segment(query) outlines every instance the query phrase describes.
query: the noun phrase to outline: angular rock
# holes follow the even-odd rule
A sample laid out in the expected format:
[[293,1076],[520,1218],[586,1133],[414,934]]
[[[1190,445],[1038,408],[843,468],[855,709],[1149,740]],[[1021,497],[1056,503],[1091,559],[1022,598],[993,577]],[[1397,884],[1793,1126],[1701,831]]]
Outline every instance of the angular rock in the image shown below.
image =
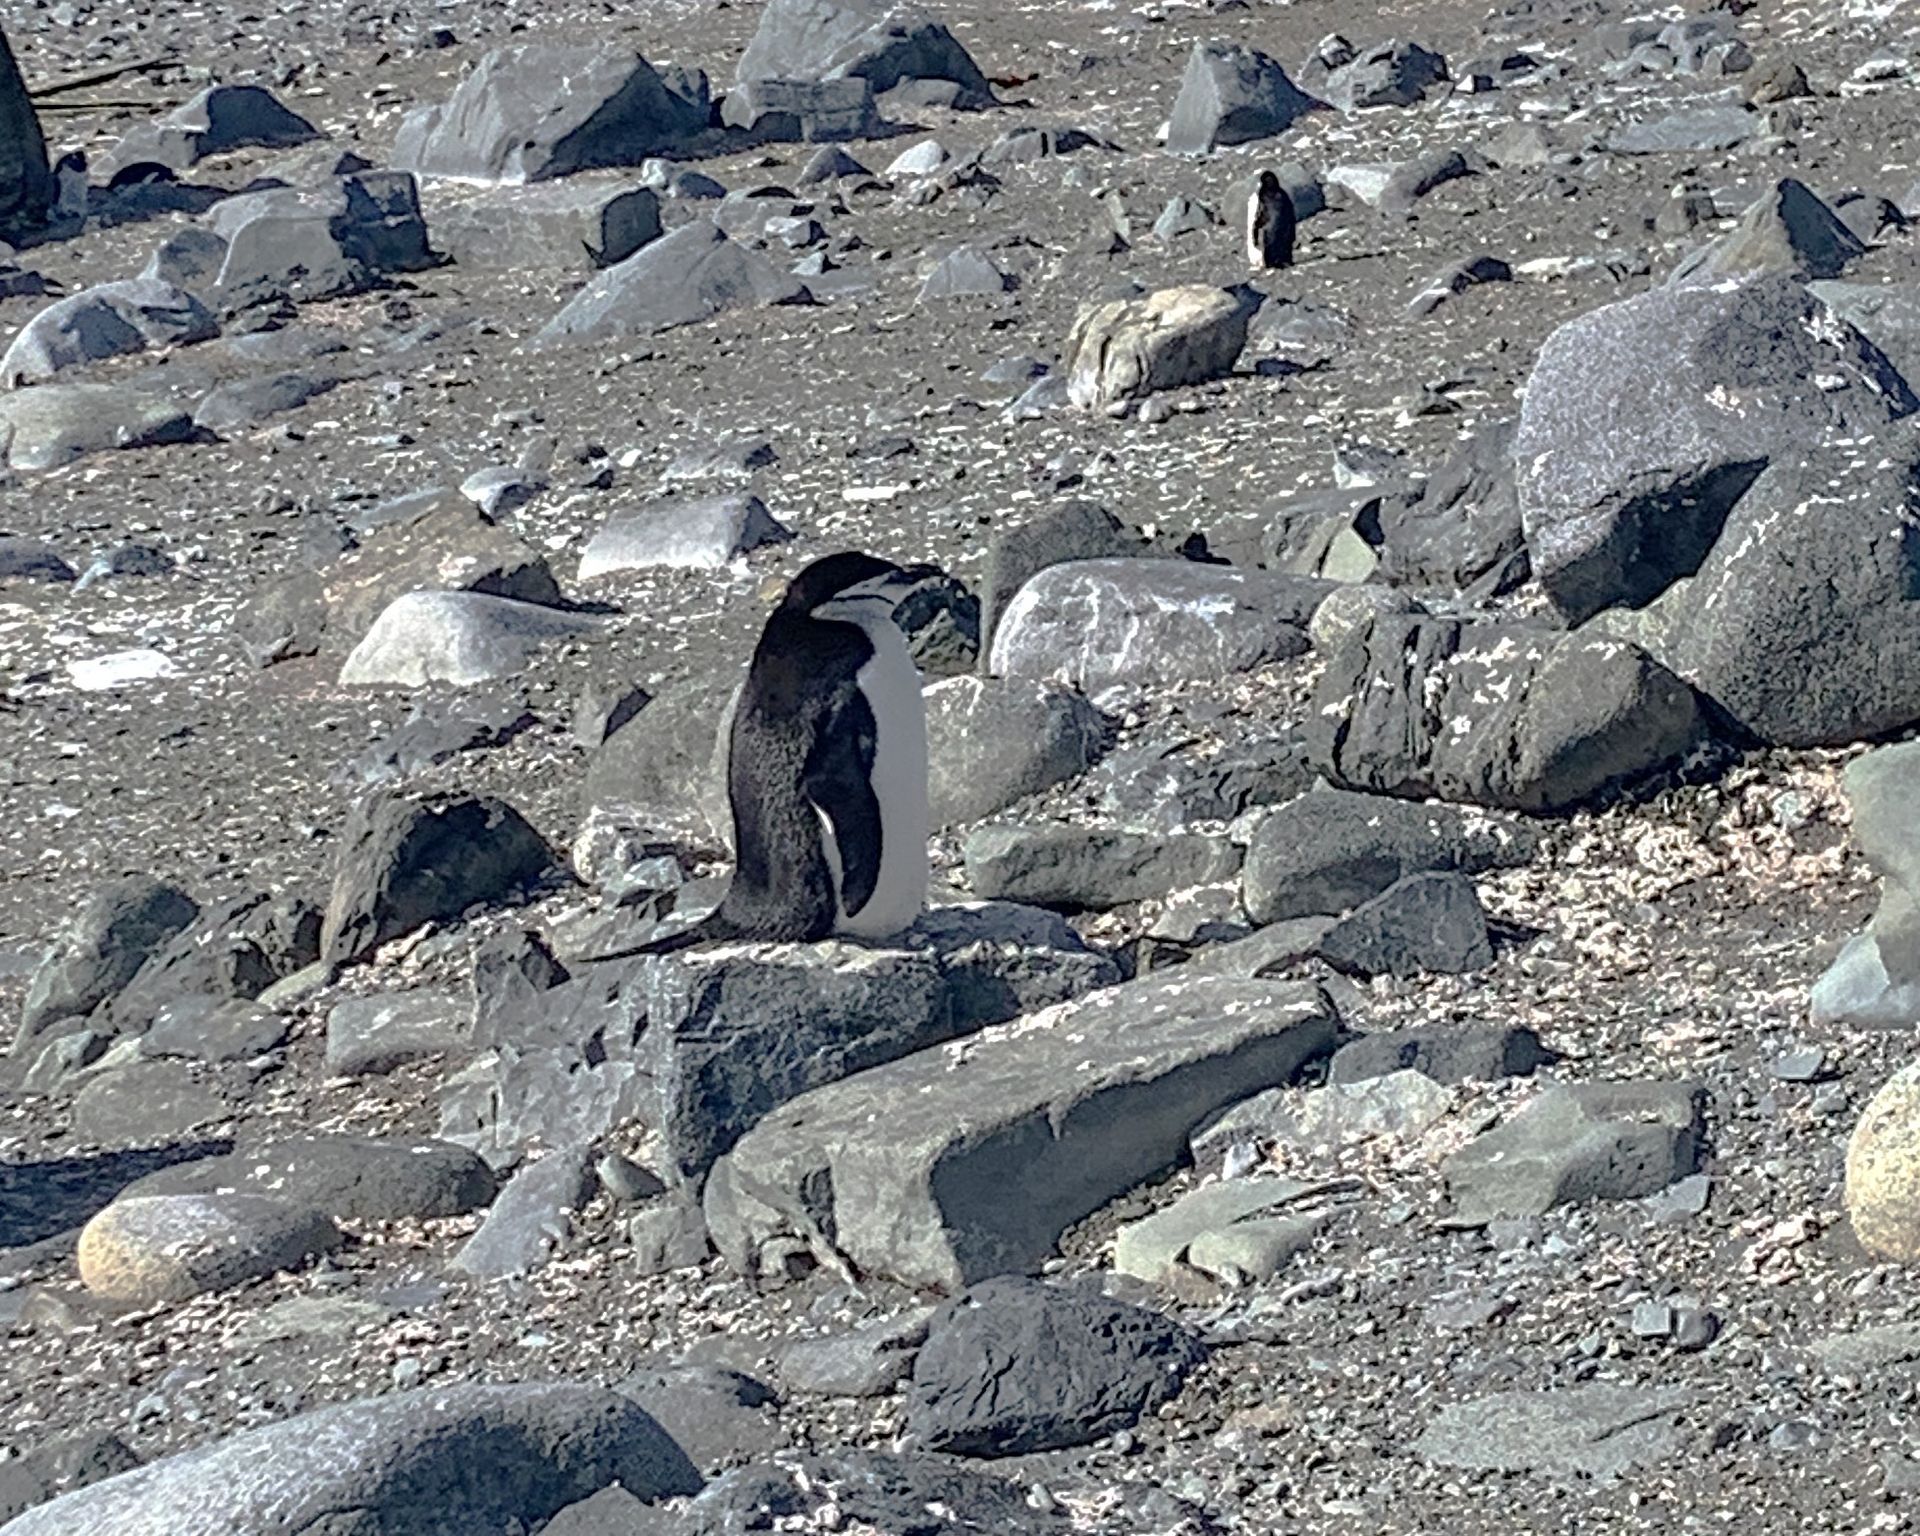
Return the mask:
[[1352,1084],[1410,1069],[1442,1085],[1529,1075],[1558,1059],[1527,1026],[1471,1025],[1458,1026],[1419,1026],[1364,1034],[1342,1046],[1331,1059],[1328,1076],[1330,1084]]
[[129,983],[96,1011],[95,1022],[122,1034],[148,1034],[165,1012],[174,1011],[178,1027],[190,1033],[197,1008],[233,999],[251,1001],[318,958],[320,911],[315,903],[299,895],[273,899],[258,893],[220,903],[199,913],[195,922],[152,953]]
[[1920,440],[1812,449],[1771,465],[1729,511],[1721,532],[1696,574],[1680,578],[1642,610],[1603,615],[1601,625],[1638,644],[1717,705],[1737,728],[1763,744],[1800,747],[1844,744],[1895,732],[1920,718]]
[[391,159],[395,168],[469,182],[518,184],[547,180],[598,167],[637,166],[654,155],[686,152],[708,126],[707,109],[675,92],[655,68],[631,49],[613,45],[518,44],[486,53],[445,104],[415,109],[401,124]]
[[147,962],[200,917],[200,907],[181,889],[149,877],[131,876],[97,890],[74,915],[31,978],[14,1049],[18,1051],[62,1021],[86,1017],[125,988]]
[[186,102],[126,135],[101,168],[110,175],[128,176],[136,167],[153,166],[176,172],[188,170],[207,157],[249,147],[288,148],[312,142],[323,136],[311,123],[282,104],[271,92],[260,86],[223,84],[205,87]]
[[1321,675],[1308,719],[1309,758],[1328,781],[1345,788],[1538,812],[1565,809],[1678,760],[1694,745],[1701,728],[1696,698],[1687,686],[1631,644],[1613,639],[1503,623],[1382,616],[1355,633]]
[[596,1187],[589,1148],[574,1147],[556,1151],[519,1169],[496,1197],[481,1226],[451,1259],[452,1267],[483,1281],[525,1275],[562,1250],[570,1234],[570,1215],[584,1206]]
[[1319,955],[1343,973],[1364,977],[1382,976],[1411,977],[1425,973],[1466,974],[1491,966],[1493,957],[1485,914],[1470,878],[1453,870],[1410,874],[1333,926],[1320,942]]
[[1407,492],[1382,497],[1377,515],[1381,532],[1380,573],[1387,582],[1437,585],[1463,591],[1491,574],[1497,589],[1504,590],[1509,580],[1523,579],[1527,566],[1513,452],[1517,420],[1484,426],[1428,479]]
[[1261,924],[1309,915],[1338,915],[1374,899],[1408,876],[1433,871],[1457,871],[1468,875],[1527,863],[1539,840],[1528,826],[1434,805],[1415,805],[1378,795],[1325,790],[1294,800],[1262,820],[1248,847],[1242,892],[1249,914]]
[[805,1395],[858,1398],[878,1397],[888,1393],[911,1373],[916,1355],[925,1342],[934,1306],[917,1306],[896,1317],[822,1337],[796,1339],[781,1347],[777,1363],[779,1378],[789,1390]]
[[67,1491],[81,1488],[141,1465],[141,1458],[110,1430],[95,1428],[53,1439],[36,1445],[0,1465],[0,1523],[8,1520]]
[[314,188],[273,188],[226,199],[208,216],[214,234],[226,242],[214,278],[197,289],[211,306],[229,314],[257,305],[312,302],[348,296],[384,285],[391,276],[430,269],[444,259],[430,247],[414,176],[402,172],[368,171],[332,179]]
[[1231,822],[1254,807],[1284,805],[1317,784],[1297,736],[1254,737],[1236,744],[1200,743],[1183,734],[1171,740],[1147,741],[1106,758],[1087,787],[1096,794],[1103,813],[1131,829],[1164,832],[1185,831],[1195,822]]
[[924,279],[916,299],[916,303],[925,304],[949,299],[1000,295],[1016,287],[1015,280],[973,246],[963,245],[950,252],[937,263]]
[[[1278,1145],[1309,1152],[1383,1137],[1416,1138],[1450,1111],[1454,1095],[1417,1071],[1398,1071],[1356,1083],[1333,1084],[1312,1090],[1272,1089],[1236,1104],[1193,1136],[1191,1145],[1195,1163],[1204,1167],[1234,1160],[1238,1148]],[[1233,1188],[1248,1181],[1231,1180],[1209,1188]]]
[[998,676],[1047,679],[1094,693],[1109,686],[1222,677],[1304,654],[1310,648],[1304,629],[1333,584],[1311,578],[1176,561],[1101,559],[1049,566],[1024,584],[1010,601],[991,641],[990,669]]
[[1020,678],[952,677],[925,690],[930,769],[929,795],[933,826],[943,828],[982,820],[1033,794],[1077,778],[1096,762],[1107,747],[1110,733],[1102,715],[1077,691],[1044,682]]
[[1081,310],[1067,340],[1070,400],[1080,409],[1101,410],[1162,391],[1205,382],[1230,374],[1244,347],[1253,306],[1242,291],[1199,286],[1163,288],[1143,296],[1095,304]]
[[742,79],[726,96],[721,109],[721,123],[742,133],[754,142],[800,142],[821,144],[877,136],[880,125],[871,83],[858,75],[821,80]]
[[317,1210],[256,1194],[122,1196],[93,1217],[79,1235],[78,1260],[81,1279],[92,1293],[107,1299],[143,1307],[181,1300],[294,1268],[344,1242],[335,1225]]
[[1092,501],[1072,500],[1050,507],[1021,522],[997,526],[988,544],[986,573],[981,584],[982,620],[982,654],[984,658],[1008,603],[1027,581],[1044,569],[1071,561],[1126,558],[1148,553],[1148,544],[1138,531],[1126,525],[1105,508]]
[[219,333],[214,316],[192,295],[158,279],[137,278],[89,287],[45,307],[18,332],[0,360],[0,382],[10,388],[43,382],[66,369],[143,351],[204,341]]
[[72,583],[78,574],[52,545],[33,538],[6,535],[0,537],[0,583],[17,582],[34,582],[54,584]]
[[1796,178],[1784,178],[1755,201],[1732,230],[1682,261],[1668,281],[1673,285],[1708,285],[1765,274],[1783,274],[1801,281],[1838,278],[1849,263],[1865,255],[1866,247],[1825,202]]
[[456,1050],[471,1035],[470,1010],[452,993],[423,990],[342,999],[327,1012],[325,1068],[330,1076],[362,1076],[387,1073],[411,1062],[441,1056]]
[[251,1062],[284,1045],[290,1032],[290,1020],[247,1000],[221,1000],[203,995],[190,995],[159,1007],[140,1041],[142,1055],[152,1058],[176,1057],[211,1063]]
[[270,418],[295,410],[336,388],[344,380],[337,375],[299,372],[274,374],[217,386],[196,404],[193,411],[194,426],[215,434],[229,434],[259,425]]
[[220,1439],[64,1496],[21,1517],[8,1536],[175,1536],[195,1528],[236,1536],[298,1536],[328,1529],[398,1532],[414,1529],[424,1506],[449,1530],[534,1529],[561,1509],[617,1482],[638,1499],[650,1501],[699,1491],[700,1474],[651,1417],[612,1391],[582,1384],[549,1382],[533,1384],[437,1386],[335,1405]]
[[1538,1216],[1560,1205],[1637,1198],[1653,1194],[1696,1171],[1703,1149],[1704,1090],[1690,1083],[1646,1082],[1597,1082],[1549,1088],[1496,1128],[1481,1135],[1447,1159],[1445,1173],[1460,1223],[1478,1225],[1499,1217]]
[[1131,1425],[1174,1395],[1206,1354],[1197,1336],[1157,1313],[1104,1298],[1096,1292],[1009,1276],[981,1281],[939,1308],[929,1321],[928,1339],[916,1358],[904,1413],[907,1433],[928,1449],[980,1457],[1024,1455],[1085,1445]]
[[598,274],[549,321],[529,344],[536,348],[576,342],[646,336],[707,320],[733,309],[812,303],[812,295],[803,283],[731,240],[710,220],[698,219],[649,244],[624,261]]
[[336,1135],[285,1136],[227,1155],[202,1158],[156,1171],[127,1186],[125,1196],[247,1195],[277,1200],[322,1212],[337,1220],[367,1222],[437,1219],[465,1214],[493,1200],[497,1184],[488,1166],[466,1148],[427,1138]]
[[12,239],[40,227],[53,203],[56,190],[39,121],[9,43],[0,32],[0,234]]
[[1199,155],[1220,147],[1242,144],[1284,133],[1302,116],[1326,105],[1298,89],[1277,62],[1260,51],[1219,41],[1201,41],[1193,46],[1172,112],[1165,146],[1171,153]]
[[[1149,1217],[1123,1225],[1116,1237],[1113,1270],[1156,1285],[1175,1280],[1194,1243],[1255,1219],[1268,1219],[1275,1212],[1297,1205],[1308,1187],[1291,1180],[1278,1178],[1239,1178],[1219,1181],[1192,1189],[1169,1207]],[[1304,1227],[1309,1233],[1318,1222],[1309,1217]]]
[[742,1273],[778,1277],[796,1252],[870,1276],[950,1290],[1039,1263],[1066,1228],[1180,1156],[1191,1128],[1250,1089],[1284,1082],[1331,1045],[1338,1020],[1319,989],[1259,982],[1153,978],[1105,990],[982,1032],[945,1050],[922,1052],[806,1094],[756,1126],[715,1166],[705,1191],[709,1227],[721,1256]]
[[749,493],[734,493],[691,501],[664,501],[618,511],[591,539],[582,554],[577,577],[582,581],[624,570],[659,568],[720,569],[760,547],[792,539],[792,532],[774,518],[760,498]]
[[1684,1442],[1677,1418],[1691,1396],[1685,1388],[1642,1389],[1608,1384],[1595,1384],[1547,1391],[1506,1391],[1443,1406],[1412,1446],[1415,1454],[1434,1465],[1478,1471],[1523,1472],[1581,1484],[1612,1481],[1635,1469],[1676,1458]]
[[634,825],[684,833],[701,843],[731,839],[731,813],[726,791],[727,744],[736,678],[732,676],[697,676],[664,690],[647,707],[612,732],[589,760],[585,796],[586,807],[615,815]]
[[[1838,438],[1868,437],[1920,407],[1920,402],[1880,352],[1789,278],[1763,277],[1739,285],[1660,289],[1601,308],[1561,326],[1544,343],[1528,384],[1514,446],[1522,518],[1535,573],[1560,612],[1573,623],[1615,604],[1643,605],[1679,577],[1695,571],[1718,536],[1729,510],[1771,460]],[[1808,391],[1805,379],[1832,377],[1836,387]],[[1596,400],[1610,403],[1596,418]]]
[[976,62],[945,26],[914,6],[887,0],[771,0],[737,67],[738,81],[828,81],[849,78],[864,79],[878,96],[909,82],[945,81],[955,89],[952,105],[977,107],[992,103],[992,88]]
[[431,183],[424,191],[425,211],[435,246],[463,268],[508,270],[600,268],[620,263],[663,234],[659,195],[648,187],[572,181],[499,190],[467,188],[454,183]]
[[44,384],[0,398],[0,445],[10,469],[37,470],[59,468],[96,452],[183,443],[193,440],[197,432],[191,412],[176,404],[131,387],[103,384]]
[[321,941],[322,957],[332,967],[366,956],[376,946],[428,923],[454,920],[476,904],[496,902],[544,875],[558,861],[553,851],[515,808],[492,797],[458,797],[434,803],[376,795],[358,805],[344,830]]
[[644,1369],[616,1384],[618,1391],[653,1417],[701,1470],[713,1471],[786,1448],[790,1440],[771,1410],[779,1404],[775,1393],[755,1377],[723,1366],[684,1364]]
[[1700,107],[1626,125],[1607,136],[1606,147],[1614,153],[1628,155],[1717,152],[1737,148],[1764,131],[1767,118],[1737,105]]
[[339,680],[342,685],[422,687],[435,681],[465,687],[511,677],[523,672],[541,651],[558,642],[600,632],[598,619],[553,608],[469,591],[419,591],[400,595],[384,610],[341,665]]
[[1445,58],[1414,43],[1397,40],[1377,45],[1329,72],[1324,87],[1317,87],[1329,102],[1347,112],[1382,106],[1409,107],[1426,98],[1432,88],[1450,80]]
[[198,1128],[230,1122],[241,1102],[245,1074],[209,1072],[178,1059],[172,1060],[136,1060],[115,1067],[103,1062],[90,1073],[72,1101],[73,1128],[78,1140],[95,1145],[113,1148],[159,1146],[179,1141]]
[[1163,836],[1070,826],[988,826],[971,833],[963,846],[969,888],[978,896],[1073,911],[1100,910],[1132,902],[1164,897],[1177,890],[1228,879],[1238,871],[1241,855],[1227,840],[1193,833]]

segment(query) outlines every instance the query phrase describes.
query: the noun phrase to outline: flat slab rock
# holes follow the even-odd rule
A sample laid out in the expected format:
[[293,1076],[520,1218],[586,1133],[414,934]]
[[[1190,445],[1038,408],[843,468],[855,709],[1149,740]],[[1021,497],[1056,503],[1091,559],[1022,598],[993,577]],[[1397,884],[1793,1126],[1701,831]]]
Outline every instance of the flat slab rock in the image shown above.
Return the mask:
[[1559,1479],[1613,1479],[1632,1469],[1666,1459],[1679,1450],[1683,1439],[1675,1420],[1690,1394],[1679,1388],[1647,1389],[1608,1385],[1591,1385],[1563,1390],[1502,1392],[1444,1408],[1415,1443],[1414,1452],[1434,1465],[1475,1470],[1529,1473]]
[[715,1167],[706,1188],[706,1211],[715,1246],[735,1269],[778,1279],[796,1251],[868,1276],[953,1291],[984,1277],[1027,1269],[1049,1254],[1063,1230],[1181,1156],[1190,1130],[1231,1101],[1291,1080],[1304,1064],[1331,1048],[1338,1027],[1337,1012],[1319,987],[1217,978],[1150,978],[1091,994],[804,1094],[756,1126]]
[[436,1387],[337,1405],[231,1436],[75,1491],[30,1511],[6,1527],[7,1536],[180,1536],[184,1532],[220,1532],[222,1536],[310,1536],[323,1531],[368,1533],[416,1530],[423,1500],[440,1513],[440,1529],[493,1530],[536,1527],[556,1512],[616,1481],[641,1500],[697,1493],[702,1481],[689,1460],[650,1416],[614,1392],[570,1382],[525,1385]]

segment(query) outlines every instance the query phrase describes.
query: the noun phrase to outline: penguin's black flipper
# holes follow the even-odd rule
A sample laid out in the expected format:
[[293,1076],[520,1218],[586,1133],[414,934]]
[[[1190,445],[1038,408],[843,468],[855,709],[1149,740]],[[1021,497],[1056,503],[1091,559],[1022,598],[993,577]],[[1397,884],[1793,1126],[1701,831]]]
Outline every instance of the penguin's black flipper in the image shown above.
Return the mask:
[[801,788],[826,821],[840,875],[840,905],[849,916],[856,915],[873,896],[880,875],[883,838],[881,809],[872,779],[878,736],[875,719],[865,694],[857,687],[848,687],[829,713],[805,764]]

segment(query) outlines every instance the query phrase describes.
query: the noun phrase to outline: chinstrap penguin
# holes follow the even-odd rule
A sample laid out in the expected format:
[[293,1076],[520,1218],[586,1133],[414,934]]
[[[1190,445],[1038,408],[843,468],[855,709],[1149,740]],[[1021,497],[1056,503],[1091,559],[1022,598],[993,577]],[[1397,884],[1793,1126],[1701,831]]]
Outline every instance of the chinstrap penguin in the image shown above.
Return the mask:
[[1292,200],[1273,171],[1269,169],[1261,172],[1248,201],[1246,232],[1248,261],[1256,270],[1269,270],[1286,267],[1292,263],[1297,221]]
[[919,674],[891,613],[917,575],[864,553],[848,552],[818,560],[799,572],[762,630],[735,713],[729,741],[728,786],[734,829],[735,872],[726,894],[712,914],[685,930],[602,958],[666,953],[716,941],[815,941],[837,934],[866,939],[885,939],[909,927],[924,911],[928,879],[928,768],[925,713]]

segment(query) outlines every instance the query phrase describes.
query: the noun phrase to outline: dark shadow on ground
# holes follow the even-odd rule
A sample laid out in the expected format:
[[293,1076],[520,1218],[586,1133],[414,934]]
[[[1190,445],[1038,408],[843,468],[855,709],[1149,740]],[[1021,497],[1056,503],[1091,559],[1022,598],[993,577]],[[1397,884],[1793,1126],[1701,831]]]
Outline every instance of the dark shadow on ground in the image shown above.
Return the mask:
[[31,1244],[79,1227],[133,1181],[164,1167],[232,1151],[232,1141],[204,1140],[148,1149],[112,1152],[18,1164],[0,1164],[0,1250]]

